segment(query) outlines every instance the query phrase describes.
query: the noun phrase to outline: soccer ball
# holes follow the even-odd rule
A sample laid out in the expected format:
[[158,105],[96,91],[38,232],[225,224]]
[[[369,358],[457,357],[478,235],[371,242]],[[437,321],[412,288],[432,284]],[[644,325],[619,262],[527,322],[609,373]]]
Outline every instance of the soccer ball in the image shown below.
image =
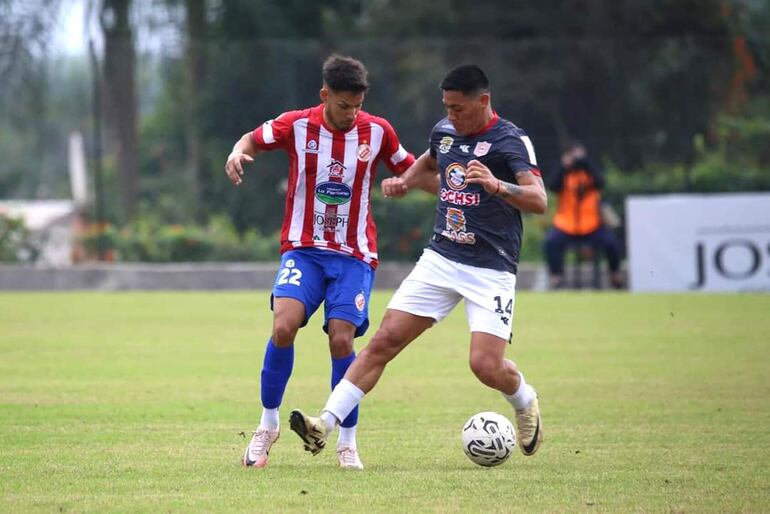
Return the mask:
[[503,415],[493,412],[481,412],[471,417],[465,424],[462,430],[462,444],[464,452],[469,459],[476,464],[486,467],[493,467],[501,464],[509,458],[516,443],[516,437],[511,422]]

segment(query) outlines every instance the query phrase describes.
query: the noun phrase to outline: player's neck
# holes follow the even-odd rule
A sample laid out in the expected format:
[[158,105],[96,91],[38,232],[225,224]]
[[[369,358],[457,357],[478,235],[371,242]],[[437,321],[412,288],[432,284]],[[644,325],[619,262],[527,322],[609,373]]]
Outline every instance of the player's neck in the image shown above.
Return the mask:
[[482,116],[479,121],[471,132],[466,135],[473,136],[478,135],[488,130],[490,126],[498,117],[497,113],[489,105],[485,110]]
[[338,130],[336,126],[332,121],[328,115],[326,107],[325,106],[322,110],[322,118],[325,125],[335,130]]
[[[322,118],[325,125],[328,128],[338,132],[346,132],[352,129],[355,124],[355,120],[352,126],[346,127],[341,127],[334,123],[331,118],[328,114],[325,106],[322,110]],[[358,116],[355,117],[358,119]]]

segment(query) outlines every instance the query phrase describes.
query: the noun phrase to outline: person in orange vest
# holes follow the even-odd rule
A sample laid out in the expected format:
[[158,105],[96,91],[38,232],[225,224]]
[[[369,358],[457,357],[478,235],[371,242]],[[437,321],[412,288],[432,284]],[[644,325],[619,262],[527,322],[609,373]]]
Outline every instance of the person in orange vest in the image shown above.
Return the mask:
[[621,249],[619,241],[603,223],[601,211],[601,191],[605,184],[604,178],[599,169],[589,162],[585,147],[579,143],[572,143],[562,155],[560,168],[548,183],[548,189],[558,194],[558,207],[553,219],[553,226],[546,235],[544,246],[549,272],[551,288],[557,289],[564,286],[564,257],[567,247],[586,242],[596,251],[602,251],[607,256],[610,273],[610,283],[612,287],[619,288],[624,286],[620,270]]

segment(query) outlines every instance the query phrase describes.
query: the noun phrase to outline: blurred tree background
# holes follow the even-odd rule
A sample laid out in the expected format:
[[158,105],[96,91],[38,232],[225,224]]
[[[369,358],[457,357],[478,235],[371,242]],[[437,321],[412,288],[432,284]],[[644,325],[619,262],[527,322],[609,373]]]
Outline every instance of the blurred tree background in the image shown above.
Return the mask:
[[[368,111],[389,118],[412,153],[424,152],[430,128],[443,114],[438,83],[451,66],[466,62],[481,64],[491,78],[495,110],[525,129],[534,141],[540,165],[546,175],[552,170],[567,139],[581,139],[608,173],[607,199],[620,211],[625,195],[638,193],[770,190],[770,85],[767,72],[770,61],[770,2],[763,0],[548,0],[536,3],[505,0],[315,0],[0,0],[0,198],[67,198],[67,137],[75,129],[85,134],[91,172],[101,152],[104,169],[103,205],[108,231],[97,230],[86,243],[105,239],[123,260],[223,260],[276,259],[287,159],[280,151],[258,156],[241,187],[233,188],[223,173],[224,161],[237,137],[286,110],[317,104],[321,63],[332,52],[352,55],[367,64],[373,85],[364,104]],[[384,201],[376,191],[373,198],[383,260],[413,260],[421,251],[433,222],[434,200],[418,193],[399,201]],[[75,5],[84,6],[85,38],[94,40],[94,67],[86,54],[63,54],[52,46],[52,36]],[[532,217],[526,224],[524,260],[540,260],[540,241],[548,219]],[[95,110],[102,126],[103,146],[96,139]],[[93,84],[98,82],[100,105],[95,108]]]

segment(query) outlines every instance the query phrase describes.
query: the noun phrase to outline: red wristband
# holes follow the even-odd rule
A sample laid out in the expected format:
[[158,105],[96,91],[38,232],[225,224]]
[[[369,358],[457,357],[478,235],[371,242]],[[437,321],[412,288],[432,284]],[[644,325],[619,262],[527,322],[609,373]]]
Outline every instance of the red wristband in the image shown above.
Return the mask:
[[497,183],[497,187],[496,191],[492,194],[492,196],[496,196],[499,192],[501,187],[501,181],[499,178]]

